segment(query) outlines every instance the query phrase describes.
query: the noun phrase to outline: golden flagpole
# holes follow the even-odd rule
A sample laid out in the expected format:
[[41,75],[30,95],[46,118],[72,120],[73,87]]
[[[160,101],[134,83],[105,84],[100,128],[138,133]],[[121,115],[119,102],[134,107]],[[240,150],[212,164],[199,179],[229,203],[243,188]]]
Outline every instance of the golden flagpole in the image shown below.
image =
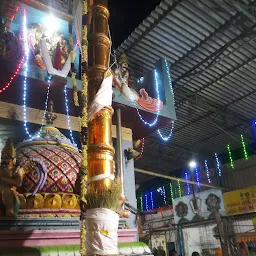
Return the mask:
[[[115,181],[113,181],[114,169],[114,149],[112,145],[112,116],[114,111],[111,106],[106,106],[92,116],[90,120],[87,120],[88,107],[93,101],[104,79],[112,74],[109,70],[110,46],[109,29],[108,25],[109,13],[107,5],[107,0],[89,0],[88,2],[84,0],[83,5],[82,58],[83,107],[81,121],[82,160],[81,172],[82,176],[81,202],[82,221],[81,234],[81,256],[92,254],[97,255],[102,254],[106,254],[104,248],[97,248],[102,253],[92,252],[91,246],[94,240],[95,230],[86,229],[91,223],[94,217],[100,214],[108,212],[116,219],[116,223],[111,223],[109,230],[116,230],[116,241],[110,254],[116,254],[115,245],[117,249],[117,240],[118,216],[115,212],[121,193],[121,186]],[[105,239],[114,232],[105,230],[99,230],[97,234],[99,240],[103,231]],[[108,223],[108,214],[105,218],[99,221]],[[89,248],[84,248],[86,243]]]
[[[87,73],[88,77],[88,104],[90,105],[98,91],[105,77],[111,74],[108,71],[109,66],[110,46],[110,40],[108,34],[108,26],[109,12],[107,6],[107,0],[92,0],[90,19],[90,26],[88,36],[88,69]],[[114,164],[114,149],[112,145],[112,116],[114,111],[111,106],[107,106],[95,114],[88,123],[88,174],[87,172],[88,179],[93,179],[95,176],[103,174],[113,174],[114,172],[113,168]],[[108,190],[111,185],[110,179],[106,178],[90,183],[87,188],[89,193],[95,193],[100,190]]]

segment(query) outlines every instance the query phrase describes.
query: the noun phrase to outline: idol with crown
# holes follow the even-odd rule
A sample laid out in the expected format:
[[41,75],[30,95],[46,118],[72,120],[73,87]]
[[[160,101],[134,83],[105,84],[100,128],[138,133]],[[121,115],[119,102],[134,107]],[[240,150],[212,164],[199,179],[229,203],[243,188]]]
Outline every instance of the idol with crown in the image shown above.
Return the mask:
[[16,157],[16,152],[12,143],[10,139],[8,139],[4,148],[2,151],[1,159],[0,174],[0,198],[4,208],[3,215],[7,217],[12,217],[16,215],[19,210],[19,200],[16,194],[16,189],[22,185],[23,175],[23,169],[17,164]]

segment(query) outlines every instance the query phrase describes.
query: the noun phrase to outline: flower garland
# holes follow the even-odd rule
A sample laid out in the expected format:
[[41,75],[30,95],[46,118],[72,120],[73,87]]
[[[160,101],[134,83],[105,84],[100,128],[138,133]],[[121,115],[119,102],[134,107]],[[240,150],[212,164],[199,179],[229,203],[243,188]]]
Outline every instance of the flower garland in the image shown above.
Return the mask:
[[[81,198],[82,204],[86,204],[86,198],[85,198],[87,191],[86,183],[87,179],[88,158],[87,154],[88,148],[87,142],[88,144],[87,131],[87,107],[88,101],[87,97],[88,87],[88,80],[86,72],[87,67],[88,49],[88,43],[87,36],[88,32],[87,28],[88,12],[88,4],[87,0],[83,0],[82,34],[82,73],[82,112],[80,120],[79,118],[81,129],[80,133],[81,135],[82,157],[80,172],[81,174]],[[85,221],[86,220],[82,219],[81,224],[81,233],[80,238],[81,256],[86,256],[85,238],[86,240],[86,228]],[[82,211],[82,217],[83,215],[83,208]]]

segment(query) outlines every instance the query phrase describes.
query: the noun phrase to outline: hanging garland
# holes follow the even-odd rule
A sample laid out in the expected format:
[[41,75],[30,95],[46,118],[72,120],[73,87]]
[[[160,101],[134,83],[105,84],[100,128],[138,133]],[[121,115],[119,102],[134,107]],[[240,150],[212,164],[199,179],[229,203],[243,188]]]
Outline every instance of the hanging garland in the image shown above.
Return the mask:
[[[85,198],[87,190],[86,185],[87,178],[88,158],[87,153],[88,147],[87,142],[88,144],[87,129],[87,110],[88,98],[87,100],[88,88],[87,68],[88,48],[88,41],[87,37],[88,33],[87,25],[88,21],[88,4],[87,0],[83,0],[83,5],[82,28],[82,61],[81,65],[82,77],[82,109],[81,118],[79,119],[81,128],[80,135],[81,135],[82,157],[80,172],[81,174],[81,201],[83,206],[87,203]],[[85,256],[86,254],[85,242],[86,236],[86,232],[85,221],[82,214],[80,242],[81,256]],[[86,210],[81,208],[82,213]]]

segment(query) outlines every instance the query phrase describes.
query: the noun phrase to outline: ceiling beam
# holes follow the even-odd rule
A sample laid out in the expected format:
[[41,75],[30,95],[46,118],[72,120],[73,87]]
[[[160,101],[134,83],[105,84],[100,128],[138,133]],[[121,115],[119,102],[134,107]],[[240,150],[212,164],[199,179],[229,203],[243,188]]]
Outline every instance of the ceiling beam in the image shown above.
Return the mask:
[[[162,178],[169,180],[179,181],[185,183],[194,185],[198,185],[198,183],[193,181],[182,179],[184,178],[179,178],[172,176],[161,174],[157,172],[149,171],[137,168],[134,168],[135,172],[141,173],[152,176]],[[221,187],[214,186],[209,184],[199,183],[200,185],[200,187],[204,187],[208,188],[221,190],[224,191],[229,191],[229,189]]]

